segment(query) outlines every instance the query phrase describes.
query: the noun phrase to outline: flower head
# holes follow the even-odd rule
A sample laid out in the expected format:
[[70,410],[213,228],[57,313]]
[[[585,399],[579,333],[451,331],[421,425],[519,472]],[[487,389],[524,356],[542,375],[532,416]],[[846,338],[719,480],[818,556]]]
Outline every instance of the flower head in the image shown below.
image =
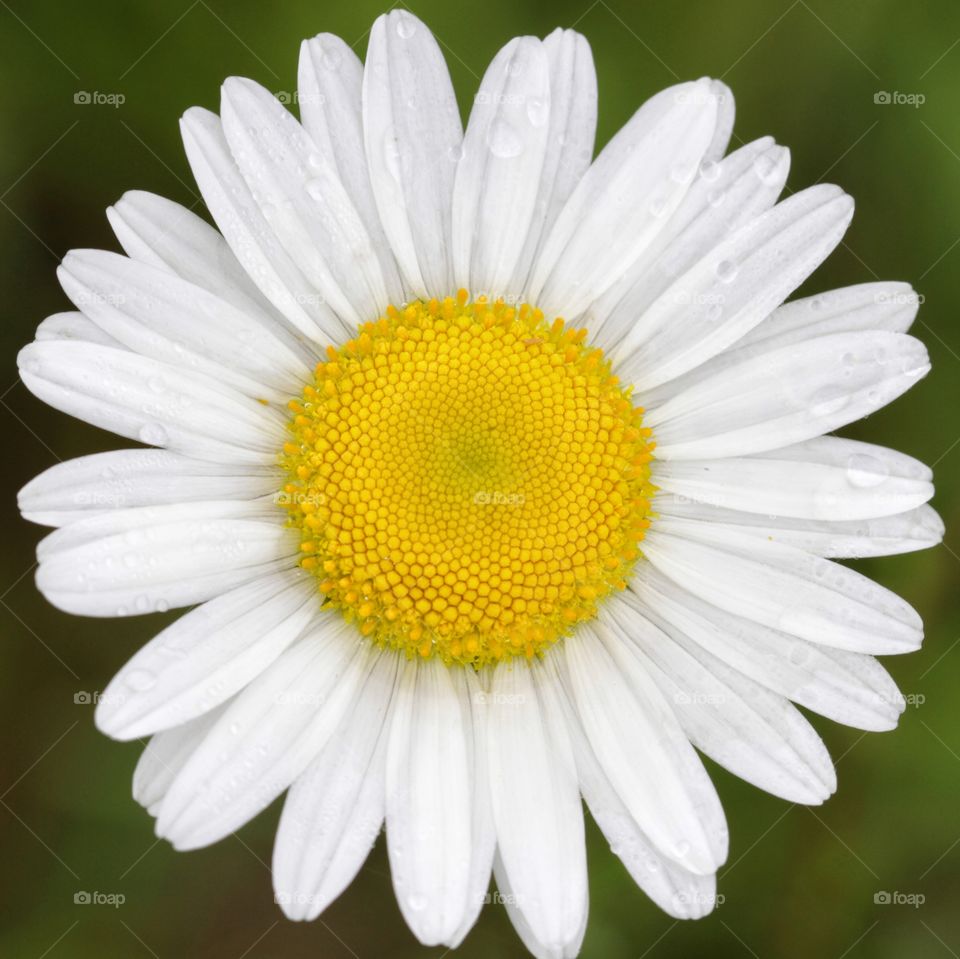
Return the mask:
[[177,849],[199,848],[232,833],[289,788],[273,857],[277,902],[291,919],[314,919],[352,880],[385,822],[394,889],[407,924],[424,944],[459,944],[487,899],[491,872],[520,937],[536,956],[574,956],[587,923],[583,801],[637,883],[670,915],[693,919],[711,910],[728,840],[723,812],[696,750],[764,789],[797,803],[821,803],[836,787],[827,750],[793,703],[861,729],[891,729],[903,705],[890,678],[872,656],[916,649],[921,620],[905,602],[835,559],[919,550],[941,539],[929,469],[888,449],[827,435],[889,403],[929,370],[925,348],[907,334],[918,300],[906,283],[871,283],[784,303],[838,243],[852,215],[852,201],[835,186],[819,185],[779,201],[789,154],[767,137],[726,153],[733,123],[733,95],[718,81],[685,82],[653,96],[593,160],[597,86],[587,41],[571,30],[511,40],[487,69],[464,132],[442,53],[424,23],[399,10],[374,23],[365,65],[340,39],[324,34],[302,45],[298,122],[280,101],[249,80],[227,80],[219,116],[194,108],[182,120],[187,155],[218,231],[184,208],[147,193],[127,193],[108,214],[125,254],[79,250],[66,256],[58,276],[78,311],[47,318],[19,359],[24,384],[52,406],[150,447],[98,454],[54,466],[21,491],[23,515],[56,528],[39,546],[38,588],[59,608],[80,615],[123,616],[195,606],[133,656],[99,701],[97,725],[118,740],[152,736],[135,773],[134,793]]

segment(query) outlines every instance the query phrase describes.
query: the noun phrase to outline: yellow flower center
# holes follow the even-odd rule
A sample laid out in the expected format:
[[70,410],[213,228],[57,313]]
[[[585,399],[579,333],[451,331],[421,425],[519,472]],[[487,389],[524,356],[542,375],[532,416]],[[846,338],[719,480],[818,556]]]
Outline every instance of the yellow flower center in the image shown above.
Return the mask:
[[567,328],[561,318],[548,325],[538,309],[475,301],[462,290],[456,298],[411,303],[361,327],[357,337],[338,348],[330,347],[300,399],[291,401],[290,437],[280,458],[288,480],[279,498],[301,534],[301,566],[315,574],[326,601],[377,643],[421,656],[477,666],[516,656],[533,657],[596,612],[597,604],[614,589],[623,588],[649,523],[652,435],[599,349],[585,345],[586,331]]

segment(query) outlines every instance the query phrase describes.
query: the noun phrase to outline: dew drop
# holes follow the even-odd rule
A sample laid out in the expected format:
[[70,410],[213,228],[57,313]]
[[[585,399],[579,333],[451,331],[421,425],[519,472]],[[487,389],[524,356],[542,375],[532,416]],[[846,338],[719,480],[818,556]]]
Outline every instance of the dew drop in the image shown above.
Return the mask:
[[487,146],[496,157],[508,159],[518,156],[523,152],[523,141],[511,124],[502,119],[498,119],[491,126],[487,135]]
[[153,687],[156,682],[156,678],[154,674],[146,670],[140,669],[134,669],[125,676],[125,681],[128,687],[133,690],[139,692],[145,691]]
[[846,477],[851,485],[857,488],[874,488],[882,484],[889,476],[889,469],[885,463],[877,457],[867,454],[854,454],[847,460]]
[[700,165],[699,171],[702,178],[709,182],[715,181],[720,176],[720,166],[716,161],[710,160],[703,160]]
[[332,71],[338,70],[342,64],[342,54],[340,50],[336,48],[332,48],[324,51],[321,58],[321,62],[325,69]]
[[407,899],[407,904],[411,911],[418,912],[423,911],[427,905],[427,901],[426,897],[420,894],[411,894]]
[[721,260],[716,267],[716,274],[720,282],[729,283],[736,279],[738,272],[738,267],[732,260]]
[[778,165],[769,154],[763,154],[754,161],[754,170],[758,178],[765,184],[772,184],[777,178],[777,173]]
[[529,122],[535,127],[542,127],[548,122],[550,113],[550,103],[548,99],[538,98],[530,98],[527,103],[526,111]]
[[321,201],[324,199],[324,184],[318,179],[312,179],[307,181],[305,188],[308,195],[314,200]]
[[167,431],[161,425],[148,423],[141,428],[138,435],[141,442],[149,445],[160,446],[167,442],[168,436]]
[[412,38],[416,32],[416,23],[410,16],[403,12],[400,12],[396,22],[396,31],[399,37],[405,40]]

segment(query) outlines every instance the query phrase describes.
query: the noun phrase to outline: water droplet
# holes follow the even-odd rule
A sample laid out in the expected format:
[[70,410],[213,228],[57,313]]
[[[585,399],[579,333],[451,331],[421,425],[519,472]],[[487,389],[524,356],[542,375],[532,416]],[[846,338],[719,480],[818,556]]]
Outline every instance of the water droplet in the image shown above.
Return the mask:
[[416,21],[406,13],[401,11],[398,15],[396,23],[396,33],[403,39],[409,39],[413,37],[416,32],[417,26]]
[[789,661],[796,666],[801,666],[809,659],[810,653],[808,648],[799,644],[792,646],[789,652]]
[[155,393],[162,393],[164,390],[166,385],[163,377],[159,375],[156,375],[149,378],[148,385],[151,391]]
[[159,424],[152,423],[148,423],[141,428],[138,434],[140,441],[148,445],[161,446],[167,442],[168,436],[166,429]]
[[386,166],[389,173],[396,182],[400,183],[402,179],[402,152],[398,142],[392,130],[388,130],[384,140],[384,153]]
[[125,676],[125,681],[129,688],[138,692],[146,691],[154,686],[156,682],[156,678],[154,674],[146,670],[140,669],[134,669]]
[[452,162],[458,162],[463,155],[463,150],[461,145],[457,144],[450,147],[447,152],[448,159]]
[[700,165],[699,173],[702,178],[710,182],[715,181],[720,175],[720,165],[715,161],[707,159],[703,161]]
[[496,157],[508,159],[518,156],[523,152],[523,141],[513,126],[503,119],[497,119],[491,126],[487,134],[487,146]]
[[889,468],[883,461],[876,457],[868,454],[854,454],[847,460],[846,476],[849,483],[853,486],[859,488],[873,488],[882,484],[889,476]]
[[316,179],[312,179],[307,181],[305,188],[308,195],[313,199],[319,201],[323,201],[325,194],[323,181]]
[[338,48],[324,49],[321,60],[322,65],[328,70],[334,71],[339,69],[342,64],[342,53]]
[[407,899],[407,904],[410,909],[415,912],[419,912],[426,908],[427,904],[427,898],[421,894],[411,894]]
[[736,277],[738,273],[738,267],[732,260],[722,260],[717,265],[715,271],[718,278],[721,282],[728,283],[732,282]]
[[778,165],[772,157],[768,154],[763,154],[754,161],[753,167],[756,174],[759,179],[766,184],[771,184],[775,182],[777,178]]
[[720,320],[723,314],[723,307],[719,304],[714,304],[709,307],[706,315],[709,322],[714,323]]
[[550,100],[543,98],[530,98],[527,103],[526,110],[527,116],[531,124],[536,127],[541,127],[548,122],[550,114]]

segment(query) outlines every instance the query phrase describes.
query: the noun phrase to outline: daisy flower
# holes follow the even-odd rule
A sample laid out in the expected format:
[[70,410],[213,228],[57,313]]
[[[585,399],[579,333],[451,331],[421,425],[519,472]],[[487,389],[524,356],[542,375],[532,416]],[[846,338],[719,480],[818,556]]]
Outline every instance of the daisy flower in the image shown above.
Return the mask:
[[899,452],[826,434],[882,408],[929,371],[926,349],[907,333],[919,301],[906,283],[870,283],[783,303],[841,241],[854,205],[838,187],[820,184],[781,200],[789,154],[767,137],[727,152],[733,121],[732,93],[716,80],[681,83],[650,98],[595,158],[596,82],[588,43],[572,30],[510,40],[487,69],[464,128],[442,53],[425,24],[397,10],[373,24],[365,64],[337,37],[322,34],[301,46],[298,122],[277,98],[246,78],[225,81],[219,116],[195,107],[181,121],[187,156],[217,230],[189,210],[149,193],[129,192],[107,213],[124,252],[70,251],[57,275],[77,310],[45,319],[18,360],[24,384],[49,405],[148,447],[101,453],[53,466],[21,491],[22,514],[55,529],[39,544],[37,586],[58,609],[85,616],[126,616],[193,607],[132,657],[100,698],[97,726],[121,741],[152,736],[134,773],[134,793],[176,849],[197,849],[231,834],[287,790],[272,862],[276,900],[291,919],[314,919],[353,879],[383,826],[398,905],[420,942],[456,946],[475,922],[492,878],[522,940],[536,957],[575,956],[586,929],[588,894],[582,799],[636,883],[669,915],[690,919],[709,913],[729,841],[723,811],[697,752],[791,803],[822,803],[835,789],[834,767],[818,735],[794,704],[865,731],[893,728],[903,699],[875,656],[917,649],[922,622],[906,602],[836,560],[924,549],[941,539],[929,469]]

